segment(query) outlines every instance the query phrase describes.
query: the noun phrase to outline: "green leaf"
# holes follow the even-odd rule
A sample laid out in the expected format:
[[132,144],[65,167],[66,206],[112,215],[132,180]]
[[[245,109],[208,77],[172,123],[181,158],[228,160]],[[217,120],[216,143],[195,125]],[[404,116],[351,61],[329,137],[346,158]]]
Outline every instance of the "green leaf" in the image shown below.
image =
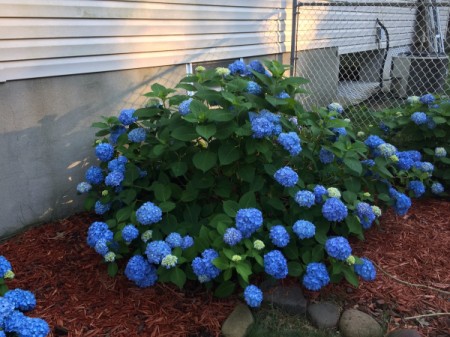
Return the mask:
[[112,262],[108,264],[108,269],[107,267],[108,273],[108,275],[112,277],[113,277],[117,274],[118,270],[118,266],[116,262]]
[[242,180],[247,182],[249,183],[253,182],[255,175],[255,167],[252,165],[244,165],[238,169],[237,173]]
[[151,188],[154,191],[156,200],[163,202],[168,200],[170,197],[172,193],[170,185],[164,184],[157,182],[153,184]]
[[254,207],[257,208],[258,206],[255,195],[253,191],[249,191],[243,195],[242,196],[239,201],[239,208],[250,208]]
[[217,161],[217,156],[215,153],[207,151],[202,151],[195,154],[192,159],[193,161],[194,166],[199,169],[203,172],[206,172],[215,166]]
[[158,157],[163,154],[166,149],[166,146],[161,144],[159,144],[155,145],[152,149],[152,153],[156,156]]
[[299,254],[298,248],[294,240],[290,240],[292,241],[283,249],[283,251],[288,259],[293,260],[298,260]]
[[346,268],[344,268],[343,271],[345,279],[352,285],[355,287],[357,287],[359,286],[359,282],[356,274],[352,271]]
[[200,120],[202,116],[206,116],[209,115],[210,110],[209,109],[206,105],[201,102],[197,100],[192,100],[189,106],[190,109],[192,113],[196,115]]
[[358,175],[361,175],[362,173],[362,165],[358,159],[350,158],[345,158],[344,161],[344,163],[350,170]]
[[147,107],[149,108],[145,108],[137,109],[133,114],[134,117],[142,118],[144,119],[153,117],[159,113],[161,109],[153,107]]
[[192,127],[188,126],[181,126],[174,129],[171,134],[172,138],[183,141],[190,141],[195,139],[199,137],[197,133]]
[[172,283],[176,285],[181,289],[184,285],[186,281],[186,275],[183,270],[178,267],[177,267],[170,269],[170,274],[169,278]]
[[265,97],[267,101],[275,107],[279,105],[285,105],[289,104],[289,101],[285,99],[282,99],[267,95],[266,97]]
[[348,216],[345,220],[346,223],[349,230],[349,232],[360,235],[363,234],[362,226],[360,223],[360,222],[356,216]]
[[186,163],[184,162],[175,162],[171,164],[170,167],[175,177],[178,177],[184,175],[187,171],[188,168]]
[[91,127],[103,129],[109,129],[109,125],[105,123],[100,122],[96,122],[92,124],[91,123]]
[[208,120],[210,121],[221,122],[227,122],[232,120],[236,117],[235,116],[232,111],[228,111],[221,109],[213,109],[215,110],[211,110],[208,116]]
[[4,296],[4,295],[9,289],[6,284],[1,284],[0,287],[0,296]]
[[85,200],[84,202],[84,206],[85,210],[91,210],[93,209],[95,204],[97,200],[94,196],[89,195]]
[[160,209],[164,212],[169,212],[175,209],[176,205],[175,203],[170,201],[165,201],[167,202],[163,202],[158,205]]
[[218,152],[219,160],[221,165],[227,165],[232,163],[239,159],[240,155],[240,153],[238,149],[233,145],[228,143],[224,143],[219,147]]
[[359,179],[352,177],[350,177],[346,179],[345,178],[344,183],[346,189],[352,192],[357,193],[361,190],[361,183]]
[[239,209],[239,205],[236,201],[230,200],[225,200],[227,201],[223,201],[223,209],[225,213],[229,216],[233,218],[235,217],[237,212]]
[[353,204],[357,199],[357,194],[353,192],[349,191],[344,191],[343,194],[343,199],[349,204]]
[[198,134],[199,135],[207,140],[216,134],[217,130],[216,126],[213,124],[207,124],[205,125],[200,125],[196,126],[196,131]]
[[299,277],[303,272],[303,267],[301,263],[292,261],[290,262],[288,262],[288,271],[289,275],[295,277]]
[[390,172],[386,167],[387,164],[385,159],[380,157],[379,157],[375,159],[376,166],[378,170],[386,176],[393,178],[393,176]]
[[234,292],[236,284],[234,282],[230,281],[224,281],[217,287],[213,295],[219,298],[224,298],[230,296]]
[[379,199],[383,201],[388,202],[391,200],[390,196],[384,193],[380,193],[377,197]]
[[213,265],[214,265],[221,270],[225,270],[229,268],[230,267],[230,263],[228,259],[224,257],[219,257],[217,258],[216,258],[212,261]]
[[246,263],[238,263],[236,266],[236,270],[239,275],[248,283],[249,281],[249,277],[252,273],[251,266]]
[[124,207],[117,211],[116,215],[116,219],[118,223],[122,222],[126,222],[130,217],[133,210],[131,207]]
[[129,205],[135,201],[137,194],[136,190],[134,189],[128,189],[121,191],[118,196],[121,201],[128,205]]
[[441,124],[446,123],[446,119],[442,117],[436,116],[437,117],[432,117],[433,121],[437,124]]

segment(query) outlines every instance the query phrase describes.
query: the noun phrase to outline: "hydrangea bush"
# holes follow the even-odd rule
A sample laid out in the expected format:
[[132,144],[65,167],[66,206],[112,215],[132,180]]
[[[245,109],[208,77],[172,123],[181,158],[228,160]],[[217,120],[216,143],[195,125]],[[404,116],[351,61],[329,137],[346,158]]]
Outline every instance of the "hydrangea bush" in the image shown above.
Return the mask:
[[347,239],[351,234],[363,238],[364,231],[376,223],[383,206],[394,206],[399,213],[404,214],[412,202],[403,192],[410,180],[418,179],[413,171],[408,177],[397,176],[397,151],[394,146],[373,135],[362,141],[355,136],[351,122],[342,118],[343,108],[338,102],[312,112],[305,111],[295,97],[303,92],[300,86],[307,81],[297,77],[284,78],[286,67],[275,61],[267,62],[266,67],[256,60],[247,65],[237,60],[227,68],[206,69],[201,67],[181,81],[175,90],[154,84],[148,94],[150,102],[145,108],[123,110],[118,117],[110,117],[93,125],[100,129],[94,149],[99,162],[86,170],[86,180],[78,185],[79,193],[88,193],[85,206],[103,216],[105,220],[94,222],[89,228],[87,241],[109,264],[109,274],[114,275],[118,269],[117,260],[125,259],[125,275],[140,287],[150,286],[157,282],[171,282],[182,288],[187,280],[197,280],[211,287],[215,282],[214,295],[226,296],[234,292],[238,284],[244,290],[244,296],[251,307],[260,305],[263,295],[254,283],[256,273],[272,278],[296,277],[309,290],[318,290],[332,281],[337,282],[344,278],[356,287],[359,275],[363,280],[372,280],[376,274],[371,261],[354,256]]
[[[380,128],[373,128],[372,132],[379,135],[398,147],[407,151],[401,152],[404,163],[399,169],[404,171],[404,167],[409,167],[414,158],[409,160],[408,151],[413,150],[418,150],[422,153],[421,164],[414,163],[415,169],[422,172],[419,176],[419,180],[411,184],[410,188],[411,194],[418,197],[426,192],[423,183],[431,186],[429,192],[439,195],[446,195],[445,190],[450,188],[450,159],[448,155],[450,151],[450,99],[434,97],[431,93],[420,96],[409,96],[402,108],[398,109],[389,109],[376,113],[377,117],[381,119]],[[423,162],[429,163],[424,168]],[[433,178],[429,173],[433,172]]]
[[20,289],[8,290],[4,280],[15,278],[10,262],[4,256],[0,256],[0,336],[37,337],[44,337],[48,335],[50,331],[48,324],[42,319],[27,316],[23,313],[34,309],[36,305],[36,300],[34,295],[29,291]]

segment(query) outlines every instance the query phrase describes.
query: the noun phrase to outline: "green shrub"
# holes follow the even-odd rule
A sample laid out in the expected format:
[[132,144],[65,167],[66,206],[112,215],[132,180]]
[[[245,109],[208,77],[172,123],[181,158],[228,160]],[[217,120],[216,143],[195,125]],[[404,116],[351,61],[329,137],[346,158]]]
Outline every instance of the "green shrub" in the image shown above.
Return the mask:
[[[246,289],[244,295],[250,306],[258,306],[263,295],[257,287],[250,286],[253,275],[265,272],[276,279],[292,276],[300,278],[308,289],[318,290],[330,281],[337,282],[344,278],[354,285],[358,284],[357,274],[369,281],[376,276],[371,261],[353,256],[346,237],[355,235],[362,239],[364,230],[376,222],[381,210],[372,204],[393,205],[400,214],[405,214],[410,205],[410,199],[401,192],[413,175],[398,177],[391,145],[374,146],[373,137],[364,142],[356,139],[351,122],[341,118],[342,107],[337,102],[313,112],[306,112],[294,97],[304,91],[299,87],[308,81],[298,77],[284,78],[286,67],[275,61],[267,62],[265,67],[255,60],[248,66],[237,60],[227,68],[208,70],[198,66],[195,73],[184,78],[174,90],[155,84],[146,96],[150,98],[149,106],[136,110],[123,110],[118,118],[110,117],[93,125],[101,130],[97,133],[96,152],[101,164],[87,169],[86,181],[79,185],[79,192],[89,192],[85,206],[105,216],[105,221],[92,224],[88,233],[88,243],[109,261],[109,273],[114,275],[118,268],[115,259],[130,258],[124,273],[139,286],[148,286],[158,281],[171,282],[182,288],[187,279],[200,281],[210,286],[216,281],[215,296],[226,296],[234,292],[237,284]],[[183,89],[192,95],[179,94]]]

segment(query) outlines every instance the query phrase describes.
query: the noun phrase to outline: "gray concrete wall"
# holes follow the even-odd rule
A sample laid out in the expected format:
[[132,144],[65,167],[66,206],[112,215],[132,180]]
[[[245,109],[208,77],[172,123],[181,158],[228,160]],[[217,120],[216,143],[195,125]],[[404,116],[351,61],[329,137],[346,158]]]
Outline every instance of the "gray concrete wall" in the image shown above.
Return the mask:
[[145,100],[142,94],[149,91],[150,84],[157,82],[167,86],[174,86],[185,73],[185,66],[173,66],[71,76],[24,80],[0,83],[0,237],[13,233],[28,225],[64,217],[82,209],[82,197],[76,195],[76,184],[84,180],[85,169],[95,161],[92,148],[95,130],[89,126],[101,116],[118,115],[121,109],[140,106]]

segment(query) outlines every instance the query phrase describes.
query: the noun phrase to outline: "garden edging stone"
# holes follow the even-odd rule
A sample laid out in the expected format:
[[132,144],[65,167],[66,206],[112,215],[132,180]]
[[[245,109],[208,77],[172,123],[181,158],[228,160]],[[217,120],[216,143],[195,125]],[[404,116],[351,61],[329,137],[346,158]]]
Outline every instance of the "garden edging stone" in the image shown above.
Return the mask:
[[245,337],[251,326],[254,322],[253,316],[248,306],[242,303],[239,303],[225,321],[222,326],[221,332],[224,337]]
[[285,287],[281,286],[276,286],[268,292],[265,296],[265,301],[266,301],[273,306],[292,314],[305,314],[307,307],[307,301],[303,294],[302,289],[297,286],[289,286]]
[[344,337],[383,337],[383,332],[381,327],[377,321],[369,315],[363,312],[353,309],[348,309],[343,313],[339,322],[339,329],[341,333]]
[[319,303],[313,303],[308,306],[307,311],[309,319],[314,326],[320,329],[327,329],[336,328],[338,324],[340,315],[340,311],[339,307],[332,303],[328,302],[321,302]]

